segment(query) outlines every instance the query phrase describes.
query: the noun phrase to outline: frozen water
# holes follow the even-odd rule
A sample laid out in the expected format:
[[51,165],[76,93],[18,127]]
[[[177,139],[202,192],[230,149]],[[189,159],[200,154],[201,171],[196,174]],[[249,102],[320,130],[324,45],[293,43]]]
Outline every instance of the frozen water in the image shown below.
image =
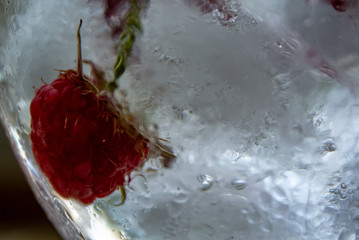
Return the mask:
[[359,114],[358,102],[359,40],[357,36],[359,16],[357,5],[345,12],[337,12],[327,1],[253,0],[212,1],[217,8],[200,9],[205,0],[151,1],[142,18],[143,33],[139,35],[126,72],[119,82],[131,111],[149,126],[158,126],[158,136],[169,141],[177,158],[169,169],[158,167],[158,159],[150,159],[138,173],[134,173],[127,189],[127,201],[119,207],[122,197],[119,191],[88,206],[84,206],[74,201],[62,199],[55,194],[33,160],[29,138],[29,104],[34,92],[33,88],[41,85],[40,77],[49,82],[58,74],[51,69],[67,69],[75,66],[76,52],[75,32],[79,17],[85,21],[82,30],[84,58],[92,60],[106,70],[107,75],[111,77],[111,68],[115,58],[114,43],[104,19],[101,1],[39,1],[2,1],[1,20],[5,23],[1,29],[1,45],[0,50],[1,118],[8,129],[21,163],[38,197],[64,238],[115,239],[276,239],[344,239],[349,240],[359,238],[358,152]]

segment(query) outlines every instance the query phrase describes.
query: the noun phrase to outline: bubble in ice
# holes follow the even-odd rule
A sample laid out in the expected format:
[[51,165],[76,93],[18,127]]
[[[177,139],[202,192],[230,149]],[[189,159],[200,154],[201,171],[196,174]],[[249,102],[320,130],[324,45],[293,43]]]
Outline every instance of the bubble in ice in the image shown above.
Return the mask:
[[334,189],[330,189],[329,192],[331,193],[338,194],[336,195],[341,194],[341,190],[336,188],[332,188]]
[[319,128],[323,125],[324,121],[323,118],[319,118],[321,117],[317,118],[318,119],[314,120],[314,126],[318,128]]
[[247,182],[245,178],[236,178],[231,181],[231,185],[237,190],[242,190],[246,188],[247,186]]
[[327,152],[333,152],[337,150],[337,147],[335,143],[330,141],[329,141],[325,143],[323,147],[323,150]]
[[340,196],[341,199],[346,199],[347,197],[348,196],[344,193],[341,193]]
[[178,187],[174,193],[174,199],[173,197],[174,202],[183,204],[187,202],[189,195],[189,194],[186,190],[179,188]]
[[214,180],[210,175],[204,174],[203,175],[199,175],[198,174],[197,179],[200,183],[201,184],[200,189],[203,191],[209,190],[212,186],[214,184]]

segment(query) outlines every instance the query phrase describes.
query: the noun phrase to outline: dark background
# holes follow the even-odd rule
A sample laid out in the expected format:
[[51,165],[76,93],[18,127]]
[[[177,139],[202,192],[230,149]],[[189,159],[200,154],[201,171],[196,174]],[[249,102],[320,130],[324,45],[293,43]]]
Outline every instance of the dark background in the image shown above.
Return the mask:
[[9,145],[9,142],[4,133],[3,128],[0,122],[0,205],[0,240],[59,240],[61,239],[54,228],[48,220],[44,212],[36,200],[29,186]]

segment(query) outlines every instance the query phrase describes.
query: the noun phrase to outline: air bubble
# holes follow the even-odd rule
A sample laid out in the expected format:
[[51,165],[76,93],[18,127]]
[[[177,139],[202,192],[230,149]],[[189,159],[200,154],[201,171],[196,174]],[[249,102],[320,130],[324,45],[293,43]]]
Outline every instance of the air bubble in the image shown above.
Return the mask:
[[337,150],[336,144],[332,142],[326,142],[323,148],[325,152],[326,151],[329,152],[333,152]]
[[173,201],[180,204],[186,203],[184,202],[187,202],[188,198],[188,193],[186,191],[179,189],[175,192]]
[[337,194],[341,194],[341,190],[334,188],[335,189],[330,189],[329,192],[332,193]]
[[315,124],[314,122],[315,127],[319,128],[320,127],[323,125],[324,121],[322,118],[318,118],[315,122]]
[[236,179],[232,180],[231,185],[237,190],[242,190],[246,188],[247,186],[247,181],[245,179],[241,178],[234,178]]
[[205,175],[201,175],[197,176],[197,180],[201,183],[201,185],[200,189],[203,191],[205,191],[211,188],[214,182],[213,178],[210,175],[204,174]]

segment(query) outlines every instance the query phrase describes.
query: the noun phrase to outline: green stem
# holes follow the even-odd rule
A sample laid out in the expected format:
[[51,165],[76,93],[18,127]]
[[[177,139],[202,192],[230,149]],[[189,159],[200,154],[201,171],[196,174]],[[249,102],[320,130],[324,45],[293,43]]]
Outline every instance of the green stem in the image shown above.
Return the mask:
[[126,18],[126,23],[122,33],[120,37],[120,43],[118,49],[118,55],[115,63],[113,68],[114,70],[114,79],[108,82],[106,87],[108,91],[113,92],[118,86],[116,80],[120,78],[125,71],[127,63],[127,61],[130,56],[136,37],[137,32],[141,31],[141,25],[139,15],[139,8],[137,5],[137,0],[130,0],[131,8]]

